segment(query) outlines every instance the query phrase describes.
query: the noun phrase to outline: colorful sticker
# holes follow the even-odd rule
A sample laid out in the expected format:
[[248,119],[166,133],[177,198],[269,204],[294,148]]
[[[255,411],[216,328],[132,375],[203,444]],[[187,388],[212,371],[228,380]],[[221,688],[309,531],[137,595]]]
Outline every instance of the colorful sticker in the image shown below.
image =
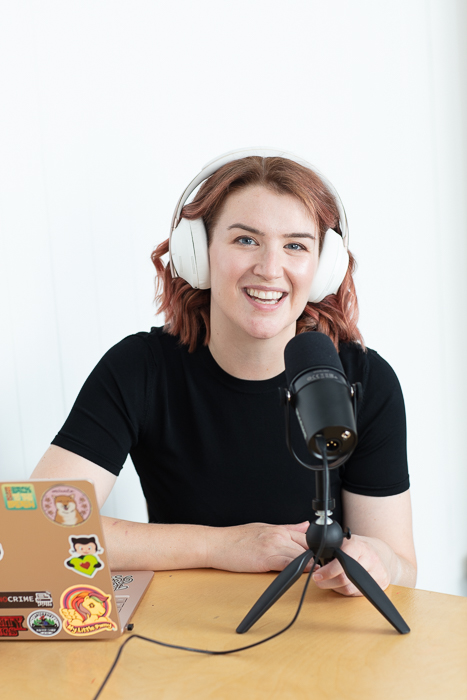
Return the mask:
[[46,591],[31,592],[0,592],[0,608],[21,608],[25,607],[30,608],[34,608],[53,607],[53,601],[50,592]]
[[0,637],[18,637],[20,631],[28,631],[28,629],[23,626],[24,620],[24,616],[20,615],[14,615],[12,616],[0,616]]
[[84,523],[89,517],[91,513],[91,504],[85,493],[74,487],[63,485],[57,485],[47,490],[44,494],[41,501],[41,507],[45,515],[52,521],[60,525],[72,527]]
[[67,633],[75,637],[81,637],[93,635],[103,631],[116,630],[117,626],[110,618],[112,602],[111,597],[99,589],[91,586],[74,586],[65,590],[61,597],[60,606],[60,613],[64,620],[63,627]]
[[5,505],[8,510],[33,510],[37,508],[37,504],[34,486],[33,484],[26,484],[2,484],[2,492]]
[[27,619],[27,623],[30,630],[37,635],[43,637],[52,637],[58,634],[63,626],[58,615],[51,611],[36,611],[31,613],[30,613]]
[[4,553],[3,547],[1,543],[0,544],[0,562],[3,559]]
[[104,552],[100,545],[97,535],[83,535],[81,536],[69,536],[70,547],[69,551],[73,556],[64,561],[65,566],[71,568],[76,572],[88,578],[93,578],[97,571],[104,567],[104,563],[99,559],[98,555]]

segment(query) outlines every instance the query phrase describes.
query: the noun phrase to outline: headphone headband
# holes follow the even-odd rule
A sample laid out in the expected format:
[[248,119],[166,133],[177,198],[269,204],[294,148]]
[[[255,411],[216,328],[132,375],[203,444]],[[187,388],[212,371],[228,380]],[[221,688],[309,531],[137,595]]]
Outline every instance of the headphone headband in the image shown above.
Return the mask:
[[288,159],[301,165],[316,173],[331,192],[335,198],[337,207],[339,212],[339,220],[344,246],[348,248],[348,223],[344,207],[339,195],[329,180],[312,165],[305,160],[289,152],[270,148],[248,148],[246,149],[239,149],[225,153],[209,161],[189,184],[184,191],[179,199],[172,218],[170,233],[175,229],[179,222],[182,209],[192,192],[205,180],[226,164],[248,157],[254,156],[258,156],[266,158],[273,157],[278,157]]

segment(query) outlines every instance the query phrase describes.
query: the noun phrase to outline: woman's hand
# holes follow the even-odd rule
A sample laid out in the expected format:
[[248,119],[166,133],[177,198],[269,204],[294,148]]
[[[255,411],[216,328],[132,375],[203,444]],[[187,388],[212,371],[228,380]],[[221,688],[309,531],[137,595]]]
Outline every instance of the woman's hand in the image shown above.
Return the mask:
[[305,534],[309,526],[309,521],[297,524],[289,525],[274,525],[262,523],[254,523],[238,526],[206,529],[206,567],[238,572],[256,572],[281,571],[293,560],[303,553],[307,548]]
[[[384,590],[391,583],[396,583],[402,566],[400,559],[387,544],[380,540],[363,536],[354,535],[348,540],[344,539],[341,549],[359,563]],[[349,581],[339,561],[335,559],[319,569],[312,576],[318,587],[322,589],[332,589],[343,595],[352,596],[361,596],[360,591]]]

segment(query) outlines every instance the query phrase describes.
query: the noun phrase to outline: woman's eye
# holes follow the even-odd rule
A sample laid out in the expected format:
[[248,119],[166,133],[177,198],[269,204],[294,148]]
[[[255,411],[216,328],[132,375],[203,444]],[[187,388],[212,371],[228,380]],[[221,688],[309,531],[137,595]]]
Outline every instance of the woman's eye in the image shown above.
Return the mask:
[[301,245],[303,244],[295,243],[290,243],[285,246],[287,249],[294,250],[306,250],[305,246]]
[[238,243],[242,244],[243,245],[254,245],[257,243],[252,238],[244,236],[243,236],[236,239]]

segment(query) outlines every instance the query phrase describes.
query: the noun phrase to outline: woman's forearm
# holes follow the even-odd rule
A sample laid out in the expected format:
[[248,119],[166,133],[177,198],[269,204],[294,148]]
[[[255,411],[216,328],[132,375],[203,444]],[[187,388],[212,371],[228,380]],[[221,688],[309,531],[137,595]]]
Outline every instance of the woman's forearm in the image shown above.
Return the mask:
[[215,527],[181,524],[150,524],[133,522],[102,516],[103,527],[110,565],[113,570],[165,570],[199,568],[212,568],[242,572],[260,572],[274,570],[281,570],[306,549],[305,533],[309,523],[305,522],[294,525],[272,525],[264,523],[256,523],[227,527]]
[[207,527],[199,525],[139,523],[103,516],[102,521],[110,566],[114,570],[165,570],[195,568],[202,568],[206,566],[206,553]]

